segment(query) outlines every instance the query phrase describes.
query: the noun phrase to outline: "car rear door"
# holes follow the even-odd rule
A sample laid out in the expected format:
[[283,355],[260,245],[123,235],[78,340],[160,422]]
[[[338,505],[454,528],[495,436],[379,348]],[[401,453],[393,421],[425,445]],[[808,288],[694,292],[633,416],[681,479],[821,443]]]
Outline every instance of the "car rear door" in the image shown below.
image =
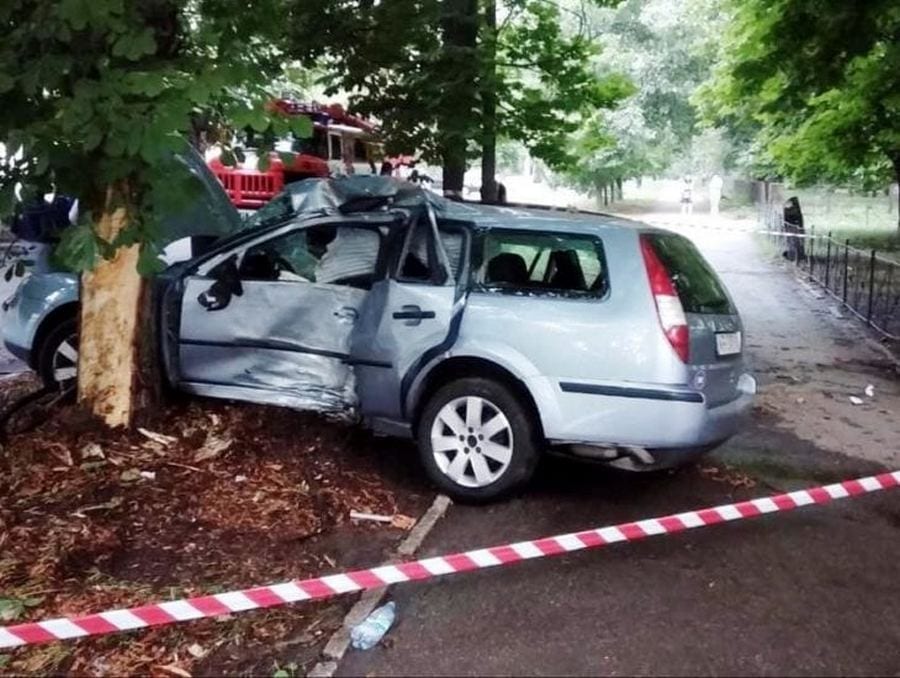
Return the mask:
[[404,401],[412,380],[423,365],[451,345],[463,310],[469,241],[468,231],[460,224],[443,223],[439,226],[432,213],[426,212],[407,230],[398,253],[393,259],[389,276],[373,286],[351,341],[351,361],[355,367],[361,413],[370,418],[405,421]]
[[[380,261],[383,233],[376,225],[342,223],[333,219],[315,221],[267,236],[220,257],[184,280],[178,343],[179,387],[197,394],[268,403],[322,411],[343,411],[356,406],[352,369],[348,363],[350,339],[369,289],[384,267]],[[231,282],[233,293],[223,300],[213,286],[226,284],[229,276],[238,278]]]

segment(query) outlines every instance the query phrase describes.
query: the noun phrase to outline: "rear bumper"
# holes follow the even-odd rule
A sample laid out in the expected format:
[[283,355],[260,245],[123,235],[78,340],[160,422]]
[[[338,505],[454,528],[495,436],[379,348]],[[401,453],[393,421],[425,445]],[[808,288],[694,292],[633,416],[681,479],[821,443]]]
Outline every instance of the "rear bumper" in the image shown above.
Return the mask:
[[537,378],[528,382],[539,408],[545,436],[551,443],[577,443],[591,445],[632,446],[658,451],[653,456],[676,458],[672,465],[679,463],[677,458],[707,451],[726,440],[738,432],[747,419],[756,391],[756,381],[747,373],[739,378],[733,401],[710,407],[701,392],[660,386],[615,386],[591,384],[577,392],[570,388],[565,390],[557,383],[545,378]]

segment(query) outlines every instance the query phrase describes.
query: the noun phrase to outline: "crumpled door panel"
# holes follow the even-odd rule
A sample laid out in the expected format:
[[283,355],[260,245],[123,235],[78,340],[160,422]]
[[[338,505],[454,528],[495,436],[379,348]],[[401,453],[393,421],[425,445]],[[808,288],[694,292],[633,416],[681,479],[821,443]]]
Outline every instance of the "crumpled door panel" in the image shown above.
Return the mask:
[[319,411],[350,410],[356,406],[353,369],[347,364],[350,336],[367,292],[353,287],[282,281],[244,281],[244,295],[232,299],[227,308],[207,312],[196,299],[211,284],[209,279],[189,278],[186,283],[181,317],[180,350],[179,362],[182,386],[185,390],[206,395],[278,404]]

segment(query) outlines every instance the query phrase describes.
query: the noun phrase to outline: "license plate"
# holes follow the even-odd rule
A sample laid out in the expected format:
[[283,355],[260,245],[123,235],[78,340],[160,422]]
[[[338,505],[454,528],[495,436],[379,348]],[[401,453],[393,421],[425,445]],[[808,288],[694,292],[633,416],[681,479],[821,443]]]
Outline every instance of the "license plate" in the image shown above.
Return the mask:
[[732,332],[730,333],[718,333],[715,335],[716,339],[716,347],[717,355],[724,356],[738,354],[741,352],[742,342],[741,332]]

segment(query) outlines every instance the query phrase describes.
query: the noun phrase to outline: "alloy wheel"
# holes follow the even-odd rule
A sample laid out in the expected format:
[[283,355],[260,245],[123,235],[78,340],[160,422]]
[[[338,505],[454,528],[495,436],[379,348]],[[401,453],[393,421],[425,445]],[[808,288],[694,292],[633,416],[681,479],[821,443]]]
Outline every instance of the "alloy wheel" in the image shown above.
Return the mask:
[[58,345],[53,355],[52,362],[52,373],[54,381],[63,389],[68,388],[77,379],[78,345],[78,338],[77,334],[71,334]]
[[469,488],[479,488],[487,486],[499,479],[508,468],[512,459],[514,441],[512,428],[508,419],[500,409],[487,399],[477,396],[464,396],[449,401],[438,412],[431,429],[431,446],[434,459],[440,471],[456,484]]

